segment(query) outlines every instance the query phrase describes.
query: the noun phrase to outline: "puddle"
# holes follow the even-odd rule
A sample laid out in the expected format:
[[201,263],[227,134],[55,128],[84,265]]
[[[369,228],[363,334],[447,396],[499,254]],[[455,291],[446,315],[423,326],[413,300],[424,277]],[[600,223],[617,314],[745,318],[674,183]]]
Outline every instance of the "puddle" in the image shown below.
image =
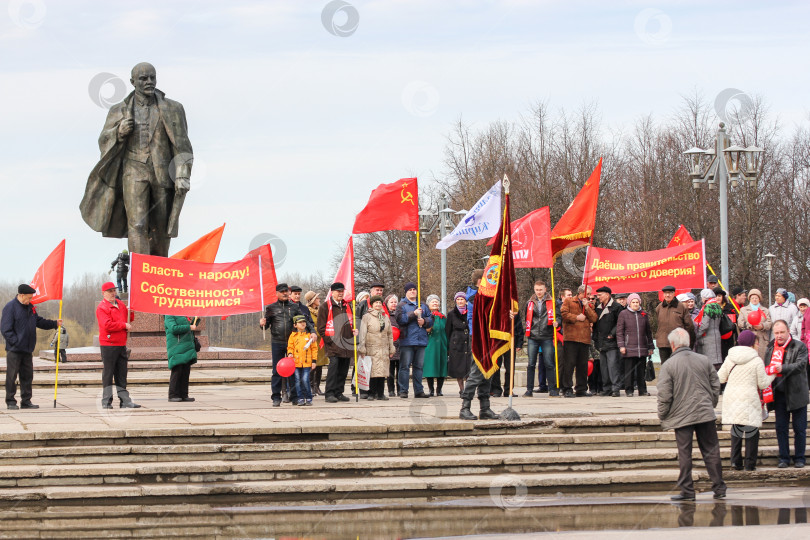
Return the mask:
[[494,497],[434,500],[362,500],[349,503],[271,504],[262,501],[224,497],[192,498],[190,503],[156,500],[147,504],[105,504],[47,505],[23,502],[0,505],[0,520],[3,524],[3,537],[36,529],[53,533],[70,531],[71,535],[88,539],[106,537],[112,519],[118,533],[128,537],[275,538],[316,540],[433,538],[455,536],[519,535],[569,531],[658,531],[659,536],[667,529],[690,527],[715,527],[807,524],[810,505],[810,489],[802,487],[771,487],[732,491],[726,501],[714,501],[709,493],[699,494],[696,503],[671,503],[668,494],[648,494],[585,497],[563,496],[529,496],[517,490],[504,489]]

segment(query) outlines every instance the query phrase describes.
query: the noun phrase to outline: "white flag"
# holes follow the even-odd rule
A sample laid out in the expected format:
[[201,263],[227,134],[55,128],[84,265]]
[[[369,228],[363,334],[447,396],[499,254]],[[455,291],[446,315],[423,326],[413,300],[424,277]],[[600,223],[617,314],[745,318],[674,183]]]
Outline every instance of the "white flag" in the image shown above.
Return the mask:
[[501,181],[498,181],[491,189],[486,192],[468,212],[456,228],[449,234],[438,242],[436,246],[437,249],[445,249],[460,240],[477,240],[490,238],[496,235],[501,224]]

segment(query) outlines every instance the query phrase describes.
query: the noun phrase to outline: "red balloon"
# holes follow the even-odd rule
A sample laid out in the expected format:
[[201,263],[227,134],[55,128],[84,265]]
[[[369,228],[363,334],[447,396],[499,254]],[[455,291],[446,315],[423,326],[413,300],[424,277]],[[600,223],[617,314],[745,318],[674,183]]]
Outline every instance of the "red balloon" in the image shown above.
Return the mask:
[[588,362],[588,376],[591,376],[594,368],[594,363],[592,359],[589,359]]
[[757,309],[749,312],[748,317],[748,322],[753,326],[759,325],[761,323],[763,314],[761,310]]
[[295,371],[295,361],[293,357],[284,357],[278,361],[276,370],[280,376],[285,377],[289,377],[293,375]]
[[400,329],[396,327],[393,327],[392,330],[392,335],[393,341],[397,341],[399,339],[400,335]]

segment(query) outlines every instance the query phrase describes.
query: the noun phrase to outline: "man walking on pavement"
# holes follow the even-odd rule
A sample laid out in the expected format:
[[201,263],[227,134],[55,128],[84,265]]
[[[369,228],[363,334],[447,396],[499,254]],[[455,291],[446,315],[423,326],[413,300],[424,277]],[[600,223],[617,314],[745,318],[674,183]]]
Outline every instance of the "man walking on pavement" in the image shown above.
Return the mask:
[[690,350],[690,334],[682,328],[676,328],[669,333],[667,339],[673,355],[661,368],[658,384],[658,414],[663,429],[674,429],[677,443],[680,472],[677,485],[681,493],[670,498],[675,501],[695,501],[695,493],[692,476],[692,463],[693,433],[696,438],[708,473],[711,479],[715,499],[725,499],[727,487],[722,477],[722,467],[717,433],[715,408],[719,402],[720,382],[716,371],[708,358]]

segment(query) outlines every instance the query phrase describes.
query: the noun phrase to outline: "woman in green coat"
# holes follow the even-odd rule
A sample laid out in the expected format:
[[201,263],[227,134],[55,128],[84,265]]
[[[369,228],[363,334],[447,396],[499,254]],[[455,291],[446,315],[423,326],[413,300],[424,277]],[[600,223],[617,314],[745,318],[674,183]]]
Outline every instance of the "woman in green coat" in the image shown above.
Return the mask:
[[168,363],[171,370],[169,397],[169,402],[194,401],[188,394],[190,366],[197,362],[197,353],[195,343],[194,332],[197,328],[196,324],[199,319],[180,316],[172,316],[166,315],[164,319],[167,344]]
[[448,344],[445,330],[446,318],[440,311],[440,298],[435,295],[429,295],[426,302],[434,317],[434,323],[432,328],[428,329],[429,335],[428,343],[424,353],[423,376],[427,379],[430,396],[434,397],[434,379],[436,379],[435,396],[442,396],[443,383],[448,374]]

